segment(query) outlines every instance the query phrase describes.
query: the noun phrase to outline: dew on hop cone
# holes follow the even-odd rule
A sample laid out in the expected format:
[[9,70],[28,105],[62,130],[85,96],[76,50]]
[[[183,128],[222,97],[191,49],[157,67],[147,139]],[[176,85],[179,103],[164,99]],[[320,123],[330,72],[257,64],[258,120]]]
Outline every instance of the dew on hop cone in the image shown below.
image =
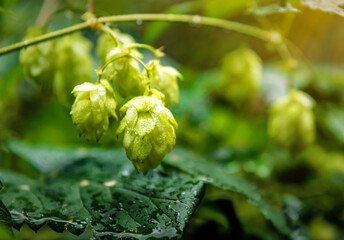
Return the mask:
[[92,72],[93,66],[91,51],[92,43],[88,40],[78,33],[76,33],[60,38],[56,43],[56,69],[53,83],[54,85],[54,92],[58,99],[62,103],[71,103],[73,99],[70,93],[76,85],[80,84],[84,82],[91,82],[92,78],[93,70]]
[[133,98],[119,110],[126,113],[118,128],[116,134],[122,136],[123,140],[123,146],[125,147],[127,156],[132,162],[137,171],[142,171],[144,175],[150,170],[156,168],[160,163],[164,156],[172,150],[176,142],[175,129],[177,127],[177,123],[169,109],[163,106],[163,104],[159,96],[151,95],[153,96],[141,96]]
[[248,48],[239,48],[225,56],[222,66],[222,71],[224,76],[222,89],[224,95],[227,100],[235,104],[240,105],[248,103],[254,99],[257,95],[259,91],[261,86],[262,70],[262,65],[261,60],[255,52]]
[[[55,46],[55,40],[50,40],[22,49],[20,53],[20,63],[23,65],[25,73],[27,76],[38,84],[43,86],[47,86],[51,85],[51,79],[53,78],[54,70],[55,54],[54,50]],[[46,29],[39,27],[33,27],[28,29],[24,39],[28,39],[39,36],[46,33]]]
[[271,106],[268,123],[268,132],[271,138],[286,148],[298,151],[312,143],[315,139],[315,118],[312,109],[314,105],[314,100],[307,94],[298,90],[291,90],[288,95],[281,97]]
[[169,66],[162,66],[159,60],[151,60],[147,65],[149,70],[150,76],[150,86],[155,89],[161,92],[165,95],[165,103],[166,107],[171,108],[173,102],[178,104],[179,100],[179,96],[178,79],[182,79],[182,75],[174,68]]
[[95,137],[98,141],[107,130],[109,126],[109,118],[112,117],[117,119],[116,111],[117,103],[114,91],[113,89],[107,80],[101,80],[100,83],[93,84],[91,83],[84,83],[80,85],[76,86],[72,92],[76,98],[71,110],[72,120],[77,126],[80,135],[84,136],[87,140],[91,141]]

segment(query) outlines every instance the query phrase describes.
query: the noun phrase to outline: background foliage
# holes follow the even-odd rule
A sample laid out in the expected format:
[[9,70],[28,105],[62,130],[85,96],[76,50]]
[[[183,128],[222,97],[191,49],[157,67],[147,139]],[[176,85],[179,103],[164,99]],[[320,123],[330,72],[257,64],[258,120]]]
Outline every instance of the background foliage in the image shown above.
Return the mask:
[[[94,11],[97,16],[137,13],[165,13],[196,14],[233,20],[279,32],[288,39],[289,55],[280,54],[279,49],[269,43],[238,33],[191,24],[152,22],[120,23],[111,25],[132,35],[136,41],[150,44],[157,48],[163,46],[166,54],[163,62],[178,68],[185,78],[180,84],[180,104],[173,106],[172,111],[178,121],[177,146],[163,161],[162,166],[145,176],[136,173],[116,141],[114,132],[109,132],[97,143],[91,144],[79,137],[69,115],[70,106],[61,105],[53,95],[47,93],[25,77],[19,62],[19,51],[0,56],[0,186],[5,188],[0,191],[0,236],[10,240],[13,234],[16,239],[88,239],[93,236],[97,238],[173,238],[198,239],[202,236],[217,239],[291,239],[344,239],[344,190],[344,111],[344,73],[343,69],[344,55],[342,44],[344,19],[340,1],[317,1],[313,0],[291,1],[248,0],[238,1],[211,0],[193,1],[141,1],[129,0],[111,1],[94,1]],[[303,90],[314,98],[317,136],[315,143],[300,152],[288,151],[272,141],[267,134],[268,107],[279,97],[285,94],[290,86]],[[49,1],[48,8],[41,12],[43,1],[3,1],[0,7],[0,48],[23,39],[27,28],[44,19],[51,9],[62,9],[48,20],[47,25],[51,31],[81,22],[80,17],[87,9],[87,1]],[[223,72],[221,65],[226,54],[241,47],[248,47],[254,50],[263,61],[262,90],[252,103],[239,107],[223,98],[221,91]],[[89,30],[82,32],[95,46],[99,33]],[[93,46],[93,69],[99,65]]]

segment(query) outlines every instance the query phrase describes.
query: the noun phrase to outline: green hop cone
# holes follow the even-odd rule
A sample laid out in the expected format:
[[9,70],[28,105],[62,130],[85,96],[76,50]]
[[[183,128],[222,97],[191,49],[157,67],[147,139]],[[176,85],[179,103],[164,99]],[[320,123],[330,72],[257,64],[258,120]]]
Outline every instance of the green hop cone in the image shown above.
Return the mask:
[[120,124],[116,134],[123,136],[123,146],[125,147],[127,156],[132,162],[137,171],[142,171],[144,175],[150,170],[156,168],[160,163],[164,156],[172,150],[176,142],[175,129],[177,124],[169,109],[165,108],[161,100],[156,96],[142,96],[133,98],[119,110],[126,113]]
[[[135,59],[129,56],[125,56],[115,60],[106,67],[103,74],[106,79],[113,81],[117,91],[124,98],[138,96],[143,94],[145,89],[144,84],[145,83],[144,76],[141,72],[139,64]],[[108,56],[107,61],[122,55],[129,52],[127,50],[123,50],[120,48],[115,48],[109,52]]]
[[315,138],[315,119],[312,110],[314,103],[313,99],[305,93],[297,90],[291,90],[289,94],[280,98],[271,106],[268,124],[268,132],[271,138],[286,148],[297,151],[301,150],[313,142]]
[[[55,57],[54,56],[55,41],[51,40],[25,48],[20,52],[20,62],[23,66],[25,74],[31,79],[40,85],[49,86],[51,85],[51,79],[53,78]],[[29,28],[24,39],[28,39],[39,36],[46,33],[46,30],[43,28],[31,27],[33,28]]]
[[90,141],[96,137],[97,142],[107,130],[109,125],[109,118],[112,117],[117,119],[116,111],[117,103],[115,94],[113,89],[107,80],[101,80],[99,84],[86,83],[76,86],[72,92],[76,98],[71,110],[72,120],[76,124],[78,128],[79,134],[83,136]]
[[[97,56],[102,64],[104,64],[107,56],[111,50],[117,47],[115,42],[109,34],[105,32],[103,32],[99,37],[97,42],[96,51]],[[128,34],[122,33],[117,29],[112,29],[114,35],[118,40],[120,45],[129,44],[135,43],[135,41],[133,37],[132,37]]]
[[155,89],[161,92],[165,95],[165,103],[166,107],[171,108],[173,102],[178,104],[179,100],[178,78],[182,80],[182,76],[175,68],[167,66],[162,66],[159,60],[151,60],[147,65],[150,72],[150,86]]
[[60,38],[56,43],[56,69],[53,82],[54,86],[54,91],[58,99],[62,103],[67,104],[72,102],[72,97],[70,93],[76,85],[80,84],[84,82],[91,82],[93,71],[92,72],[93,66],[91,51],[90,53],[92,45],[91,42],[78,33],[76,33]]
[[225,56],[222,67],[222,70],[224,77],[222,90],[224,95],[227,100],[237,105],[247,104],[253,100],[257,95],[259,91],[261,86],[262,70],[262,65],[261,60],[257,54],[250,49],[246,48],[241,48],[232,52]]

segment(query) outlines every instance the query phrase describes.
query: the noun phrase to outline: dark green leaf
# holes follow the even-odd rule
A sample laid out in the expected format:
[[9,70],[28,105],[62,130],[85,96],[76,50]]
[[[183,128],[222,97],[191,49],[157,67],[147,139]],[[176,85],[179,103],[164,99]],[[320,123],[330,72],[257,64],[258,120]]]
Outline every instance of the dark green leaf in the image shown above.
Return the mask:
[[84,157],[89,156],[100,156],[109,159],[114,158],[111,154],[113,150],[96,149],[80,148],[76,149],[59,147],[50,145],[36,145],[36,146],[22,142],[12,140],[14,141],[9,141],[7,145],[11,152],[26,160],[34,167],[39,171],[43,173],[48,173],[54,170],[60,169],[62,167],[72,163]]
[[[204,186],[202,182],[180,174],[165,174],[157,169],[144,176],[136,173],[131,163],[126,157],[123,149],[101,150],[68,149],[38,146],[34,155],[34,146],[22,144],[23,148],[21,152],[17,142],[16,152],[26,156],[31,163],[36,164],[38,168],[49,171],[61,160],[61,165],[65,165],[68,158],[71,163],[58,171],[46,176],[44,180],[40,182],[0,169],[0,174],[6,187],[0,194],[1,199],[10,211],[15,227],[19,229],[25,221],[32,229],[36,230],[46,223],[55,231],[61,232],[67,229],[71,232],[78,235],[84,231],[86,226],[92,227],[95,237],[102,239],[132,238],[136,239],[157,238],[180,238],[187,222],[197,205],[203,193]],[[41,166],[46,161],[47,167]],[[49,157],[46,152],[51,152]]]
[[[0,199],[0,235],[2,240],[8,240],[13,239],[12,231],[11,226],[12,228],[12,224],[11,217],[7,209],[4,205],[2,201]],[[4,188],[3,187],[1,180],[0,183],[0,190]]]
[[286,222],[283,214],[263,199],[258,189],[243,179],[237,177],[230,174],[219,165],[204,161],[203,159],[188,151],[177,147],[164,161],[165,164],[179,169],[199,179],[225,190],[229,190],[243,194],[247,198],[249,203],[257,207],[266,219],[270,220],[281,233],[288,235],[291,231]]

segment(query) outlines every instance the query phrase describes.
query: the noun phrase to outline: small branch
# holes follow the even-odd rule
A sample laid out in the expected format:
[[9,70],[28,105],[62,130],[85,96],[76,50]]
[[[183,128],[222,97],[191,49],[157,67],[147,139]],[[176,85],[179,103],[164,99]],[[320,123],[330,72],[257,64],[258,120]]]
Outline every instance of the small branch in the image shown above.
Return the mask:
[[[125,22],[141,20],[144,21],[156,21],[179,22],[200,25],[216,27],[221,28],[228,30],[237,32],[258,38],[259,39],[276,44],[280,44],[283,40],[280,34],[276,32],[272,32],[261,29],[260,28],[232,21],[221,19],[208,17],[204,17],[197,15],[169,14],[130,14],[128,15],[121,15],[105,17],[96,18],[95,20],[99,23],[114,22]],[[46,34],[42,35],[38,37],[26,40],[0,49],[0,55],[7,53],[32,45],[45,41],[81,30],[92,27],[90,21],[85,22],[53,32]]]
[[23,41],[0,49],[0,55],[8,53],[25,47],[49,40],[65,35],[87,28],[91,25],[87,22],[85,22],[66,28],[53,32],[42,35],[41,36],[26,40]]
[[116,36],[114,32],[113,33],[112,29],[107,26],[103,24],[101,26],[101,30],[102,30],[108,33],[111,37],[115,44],[115,46],[118,46],[119,45],[119,41]]
[[133,43],[131,44],[127,44],[125,48],[127,49],[136,48],[144,48],[150,51],[154,54],[155,58],[158,59],[163,56],[164,56],[164,53],[159,49],[155,49],[155,48],[151,46],[146,44],[137,43]]
[[88,12],[92,13],[93,15],[94,11],[94,7],[93,0],[88,0]]

